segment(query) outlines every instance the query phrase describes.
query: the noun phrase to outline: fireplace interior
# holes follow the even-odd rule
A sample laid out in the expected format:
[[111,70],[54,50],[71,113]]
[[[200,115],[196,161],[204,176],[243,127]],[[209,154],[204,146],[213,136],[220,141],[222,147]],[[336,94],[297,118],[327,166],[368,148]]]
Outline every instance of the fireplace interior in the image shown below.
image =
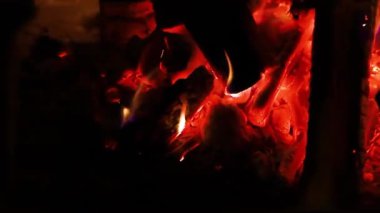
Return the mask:
[[5,128],[2,133],[3,149],[1,161],[5,175],[1,180],[5,196],[1,199],[5,212],[56,211],[78,208],[88,211],[137,211],[165,210],[170,212],[211,210],[224,212],[283,211],[352,211],[375,210],[380,208],[380,26],[380,6],[376,0],[220,0],[17,0],[4,2],[2,22],[5,30],[1,43],[3,55],[1,66],[6,105],[3,111]]

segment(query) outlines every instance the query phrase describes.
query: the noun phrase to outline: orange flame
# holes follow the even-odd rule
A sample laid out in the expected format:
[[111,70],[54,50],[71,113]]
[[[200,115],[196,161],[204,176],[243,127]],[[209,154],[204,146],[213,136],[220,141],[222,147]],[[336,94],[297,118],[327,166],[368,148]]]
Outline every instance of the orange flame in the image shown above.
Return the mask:
[[180,116],[179,119],[179,121],[177,129],[177,137],[182,134],[182,133],[186,126],[186,119],[187,103],[185,102],[182,104]]
[[129,116],[131,112],[129,108],[125,107],[123,107],[122,112],[122,122],[121,127],[122,127],[127,123]]
[[228,65],[228,67],[229,73],[227,81],[227,87],[232,83],[234,76],[234,72],[233,68],[232,63],[228,54],[225,50],[224,52]]

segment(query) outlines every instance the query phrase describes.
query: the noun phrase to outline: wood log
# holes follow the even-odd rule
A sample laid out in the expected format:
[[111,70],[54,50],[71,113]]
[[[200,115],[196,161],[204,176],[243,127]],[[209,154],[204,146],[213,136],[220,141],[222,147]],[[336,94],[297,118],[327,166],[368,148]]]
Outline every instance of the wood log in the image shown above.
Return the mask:
[[[318,1],[316,7],[316,17],[314,38],[313,61],[311,88],[309,133],[305,169],[301,186],[304,191],[302,201],[302,210],[312,211],[341,210],[351,210],[358,205],[358,196],[359,188],[358,181],[359,169],[356,165],[358,161],[354,151],[359,149],[360,139],[360,117],[362,80],[364,79],[367,70],[372,32],[372,28],[374,21],[375,1],[369,0],[365,1],[347,0],[334,0],[332,1]],[[368,27],[362,27],[366,14],[372,22]]]

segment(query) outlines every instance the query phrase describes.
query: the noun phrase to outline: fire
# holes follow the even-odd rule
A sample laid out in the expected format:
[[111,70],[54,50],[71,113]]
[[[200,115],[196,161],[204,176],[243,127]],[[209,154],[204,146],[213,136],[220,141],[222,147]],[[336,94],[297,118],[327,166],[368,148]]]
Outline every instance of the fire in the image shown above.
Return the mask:
[[254,100],[251,107],[250,120],[254,125],[262,127],[266,125],[272,106],[276,100],[281,90],[281,87],[289,74],[297,65],[299,58],[303,55],[305,50],[307,47],[308,43],[311,39],[314,28],[314,15],[310,14],[305,20],[310,23],[303,33],[297,45],[292,54],[288,58],[286,63],[277,68],[269,68],[264,74],[262,80],[258,83],[259,91]]
[[232,63],[229,56],[227,52],[225,50],[224,54],[225,52],[226,61],[227,59],[229,73],[227,81],[227,87],[232,83],[234,76],[233,68]]
[[179,121],[177,129],[177,136],[178,136],[182,133],[185,128],[186,124],[186,116],[187,104],[185,103],[183,103],[181,109],[180,118],[179,116]]
[[129,116],[131,112],[129,108],[125,107],[123,107],[122,110],[122,120],[121,127],[125,126],[128,120]]
[[[225,90],[232,81],[233,77],[233,65],[226,51],[225,54],[229,70],[229,76],[227,82],[222,82],[214,70],[210,70],[215,76],[213,90],[204,101],[193,116],[189,118],[184,128],[177,132],[175,139],[172,143],[175,151],[180,153],[180,162],[184,159],[187,154],[196,148],[202,146],[202,144],[211,143],[215,139],[210,139],[210,134],[215,134],[210,132],[209,127],[214,128],[221,124],[215,123],[210,124],[210,120],[218,118],[212,116],[216,108],[227,109],[232,109],[237,113],[235,118],[241,120],[241,127],[226,134],[237,134],[233,137],[235,142],[241,140],[249,142],[255,140],[252,131],[252,126],[259,127],[278,143],[288,146],[294,146],[292,151],[288,150],[283,152],[293,152],[292,161],[282,160],[278,171],[290,182],[294,180],[296,174],[302,167],[303,160],[305,156],[306,138],[308,115],[308,99],[311,62],[311,41],[314,28],[314,15],[312,11],[300,21],[299,26],[303,30],[297,43],[284,64],[274,67],[269,67],[263,72],[261,80],[247,90],[237,94],[229,94],[226,92],[219,93]],[[263,11],[254,12],[254,17],[260,17],[259,23],[264,22],[267,17],[271,12],[275,11],[277,16],[284,22],[282,30],[286,30],[290,26],[294,26],[295,22],[289,18],[286,8],[291,7],[287,4],[280,4],[279,8],[274,8],[267,11],[265,5],[258,8]],[[301,93],[307,96],[300,97]],[[228,140],[222,137],[221,140]],[[239,108],[239,104],[243,106]],[[236,129],[232,125],[231,128]]]
[[[380,160],[379,154],[380,136],[380,103],[378,98],[380,89],[380,53],[379,41],[380,13],[380,6],[377,7],[377,15],[374,28],[374,39],[372,46],[371,57],[369,61],[368,72],[368,92],[364,95],[362,103],[362,110],[363,116],[362,121],[364,133],[363,135],[364,153],[364,166],[362,176],[364,182],[368,184],[373,184],[374,188],[378,178],[379,171],[378,167]],[[369,22],[369,18],[367,14],[364,18],[363,28]]]
[[[146,74],[152,78],[143,77],[139,69],[135,72],[127,71],[119,83],[120,85],[136,91],[132,101],[132,111],[139,107],[139,99],[147,90],[148,86],[153,90],[171,91],[170,87],[177,87],[186,91],[178,92],[178,97],[171,112],[172,118],[170,127],[169,150],[182,162],[195,149],[210,150],[211,153],[218,152],[213,168],[225,168],[223,163],[218,162],[224,160],[222,156],[237,150],[248,154],[254,168],[262,169],[263,165],[258,159],[274,159],[267,161],[279,162],[269,168],[276,167],[276,172],[289,182],[293,182],[297,175],[301,171],[305,155],[308,118],[308,103],[311,61],[311,42],[314,23],[314,15],[312,11],[303,16],[297,21],[289,15],[290,1],[282,0],[277,6],[271,1],[261,0],[261,4],[253,14],[253,17],[262,31],[270,35],[268,41],[278,41],[282,45],[274,44],[268,44],[278,56],[273,58],[274,62],[263,70],[261,80],[248,89],[236,94],[229,94],[227,90],[234,77],[233,62],[225,50],[224,54],[228,64],[229,74],[226,83],[219,75],[217,70],[213,70],[201,54],[194,54],[187,67],[177,73],[164,72],[166,68],[161,61],[170,50],[160,52],[156,56],[161,60],[154,72],[161,73],[161,75]],[[191,85],[187,85],[186,81],[199,66],[213,78],[212,87],[205,96],[194,101],[199,95],[194,88],[198,86],[196,81]],[[183,25],[164,31],[168,33],[176,33],[181,36],[187,36]],[[251,147],[270,147],[271,152],[261,153],[260,149],[256,150]],[[289,36],[289,41],[283,41],[282,35],[288,35],[293,33],[297,34],[297,38]],[[128,108],[123,113],[123,126],[130,113]],[[159,76],[163,80],[156,84],[152,83],[155,76]],[[178,116],[178,101],[180,105],[180,112]],[[168,43],[165,37],[163,44]],[[146,60],[141,63],[147,63],[151,60]],[[196,51],[200,51],[198,47],[195,47]]]

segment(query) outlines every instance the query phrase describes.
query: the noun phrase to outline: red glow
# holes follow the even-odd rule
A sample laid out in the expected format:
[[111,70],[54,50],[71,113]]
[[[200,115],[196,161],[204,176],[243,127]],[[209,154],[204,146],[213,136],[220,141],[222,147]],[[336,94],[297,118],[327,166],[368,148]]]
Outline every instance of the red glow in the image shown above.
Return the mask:
[[[194,47],[193,53],[186,69],[172,74],[167,73],[164,66],[160,64],[157,69],[144,76],[139,67],[137,71],[129,70],[125,72],[123,78],[119,81],[119,85],[137,91],[132,106],[132,115],[137,103],[136,99],[144,88],[154,88],[162,86],[156,82],[158,78],[169,78],[172,86],[181,79],[186,79],[198,66],[204,66],[214,77],[212,90],[193,111],[189,110],[188,100],[181,100],[181,112],[177,120],[177,128],[173,130],[173,134],[169,141],[170,148],[180,162],[184,161],[190,152],[202,146],[218,143],[223,140],[225,144],[240,146],[247,144],[257,144],[269,141],[274,144],[273,157],[278,162],[277,171],[282,177],[290,182],[294,181],[297,175],[302,169],[307,140],[309,85],[310,79],[312,35],[314,24],[314,12],[309,12],[295,21],[288,11],[290,7],[290,1],[283,0],[275,7],[271,6],[273,2],[269,0],[263,0],[253,15],[260,28],[267,29],[270,40],[278,41],[281,34],[292,30],[299,34],[298,40],[294,44],[292,49],[286,52],[287,57],[275,66],[268,67],[263,71],[261,80],[248,89],[236,94],[229,94],[226,90],[228,84],[233,78],[233,66],[227,53],[226,58],[229,63],[230,73],[229,82],[225,82],[220,78],[217,70],[212,70],[197,46],[183,25],[164,30],[165,32],[181,35],[191,40]],[[213,167],[217,170],[221,170],[224,166],[218,164]],[[275,52],[279,55],[284,52]],[[257,154],[257,150],[251,152]]]
[[66,58],[69,54],[67,51],[63,51],[58,53],[58,57],[62,59]]
[[[371,58],[369,62],[368,83],[368,89],[367,93],[363,96],[362,105],[362,109],[363,139],[363,143],[365,152],[364,157],[363,181],[366,183],[378,184],[378,179],[380,160],[380,111],[379,106],[376,100],[376,96],[379,94],[380,88],[380,52],[379,41],[380,13],[380,5],[377,10],[377,14],[374,33],[374,41],[373,41]],[[365,16],[365,21],[367,22],[369,18]]]
[[[310,14],[305,21],[310,23],[309,27],[305,29],[301,38],[297,46],[284,65],[266,70],[261,81],[257,85],[257,93],[254,97],[252,102],[250,106],[249,118],[253,125],[262,127],[266,125],[270,112],[275,101],[277,97],[281,91],[281,89],[286,90],[286,88],[281,88],[284,84],[285,79],[289,74],[289,72],[294,71],[300,60],[305,53],[304,51],[311,51],[308,47],[308,43],[311,41],[313,29],[314,28],[313,21],[313,14]],[[293,92],[288,90],[287,92]]]
[[115,140],[111,139],[107,139],[105,143],[105,149],[110,151],[114,151],[116,150],[118,146],[118,142]]
[[118,82],[118,84],[124,87],[129,88],[133,90],[137,90],[139,86],[142,82],[142,80],[138,73],[133,70],[125,70],[123,75],[121,79]]
[[165,32],[175,34],[187,34],[188,32],[185,26],[183,25],[178,25],[170,28],[166,28],[162,30]]
[[363,178],[364,182],[368,183],[372,183],[374,181],[374,177],[373,173],[364,173]]
[[[281,146],[286,146],[291,147],[288,151],[293,150],[293,160],[289,161],[284,160],[279,167],[279,173],[290,182],[293,181],[297,173],[301,170],[305,154],[307,125],[308,119],[308,101],[310,72],[311,43],[313,28],[314,14],[310,13],[297,24],[302,28],[304,26],[302,35],[292,53],[285,64],[273,68],[269,68],[264,72],[261,80],[250,89],[237,94],[231,94],[221,93],[226,87],[227,82],[221,82],[215,73],[214,89],[211,93],[204,101],[196,112],[188,121],[181,135],[177,136],[171,141],[175,151],[181,153],[181,161],[186,154],[203,143],[207,143],[209,132],[208,127],[208,123],[213,113],[215,106],[232,107],[242,113],[241,117],[242,121],[240,130],[242,135],[248,142],[256,139],[251,135],[252,126],[260,127],[265,134]],[[285,12],[288,5],[281,4],[281,7],[276,10],[277,14],[283,18],[282,21],[286,21],[285,15],[280,12]],[[260,7],[261,11],[255,13],[255,17],[261,15],[260,21],[264,22],[265,13],[275,10],[265,11],[264,7]],[[294,24],[294,20],[289,18],[290,25]],[[243,104],[243,106],[235,105],[238,103]],[[289,148],[284,148],[284,153]]]

